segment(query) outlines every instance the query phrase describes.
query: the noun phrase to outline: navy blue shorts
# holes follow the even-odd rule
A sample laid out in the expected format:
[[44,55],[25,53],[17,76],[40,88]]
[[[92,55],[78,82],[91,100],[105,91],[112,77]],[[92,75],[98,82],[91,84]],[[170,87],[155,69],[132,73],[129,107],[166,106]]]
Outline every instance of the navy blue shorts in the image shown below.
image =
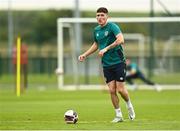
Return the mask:
[[126,71],[126,64],[124,63],[120,63],[109,67],[104,67],[103,69],[104,75],[106,82],[107,83],[108,83],[114,80],[116,81],[123,82],[125,81]]

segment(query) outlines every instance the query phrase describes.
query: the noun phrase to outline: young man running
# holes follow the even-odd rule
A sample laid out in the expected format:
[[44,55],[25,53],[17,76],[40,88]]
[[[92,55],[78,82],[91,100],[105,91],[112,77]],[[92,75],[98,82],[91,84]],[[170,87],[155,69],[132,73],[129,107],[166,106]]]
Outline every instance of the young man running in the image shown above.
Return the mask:
[[127,106],[128,111],[130,120],[134,120],[135,118],[135,113],[127,90],[124,85],[126,73],[126,69],[125,58],[123,51],[122,44],[124,44],[124,40],[123,35],[120,29],[116,24],[111,22],[107,22],[108,16],[108,11],[106,8],[102,7],[97,10],[96,14],[96,18],[99,25],[94,29],[94,41],[92,45],[87,51],[82,54],[78,58],[80,62],[84,61],[89,55],[93,53],[98,49],[99,49],[98,55],[102,58],[102,63],[104,75],[107,84],[109,88],[109,92],[111,97],[112,103],[114,107],[116,115],[112,122],[116,123],[117,122],[121,122],[123,121],[123,117],[120,106],[119,105],[119,100],[117,92],[118,92],[125,101]]

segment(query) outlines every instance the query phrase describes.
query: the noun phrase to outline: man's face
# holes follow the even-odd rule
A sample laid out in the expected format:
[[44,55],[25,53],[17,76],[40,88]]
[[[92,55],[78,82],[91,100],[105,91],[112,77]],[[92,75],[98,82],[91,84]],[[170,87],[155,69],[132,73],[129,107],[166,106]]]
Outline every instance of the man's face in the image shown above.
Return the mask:
[[108,16],[107,14],[102,12],[98,12],[97,14],[96,12],[96,18],[99,25],[104,26],[106,24]]

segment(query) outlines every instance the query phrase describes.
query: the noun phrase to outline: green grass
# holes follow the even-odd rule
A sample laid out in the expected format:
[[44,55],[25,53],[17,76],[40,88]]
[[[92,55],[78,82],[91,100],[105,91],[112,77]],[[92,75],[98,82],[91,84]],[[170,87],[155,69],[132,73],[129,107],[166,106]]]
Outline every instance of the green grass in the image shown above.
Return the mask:
[[[49,90],[41,91],[34,89],[30,89],[28,90],[18,98],[15,94],[13,90],[7,89],[0,89],[0,130],[24,130],[39,129],[43,130],[47,129],[54,130],[54,129],[59,130],[109,130],[117,129],[115,130],[127,129],[142,130],[146,129],[151,130],[173,130],[180,129],[180,92],[179,90],[158,92],[141,90],[142,91],[129,92],[136,111],[136,118],[133,122],[128,119],[127,109],[126,111],[125,103],[121,101],[122,109],[125,121],[121,123],[110,123],[114,116],[114,111],[110,99],[108,92],[98,91],[61,91],[53,89]],[[77,111],[79,116],[79,120],[77,124],[65,124],[63,117],[64,112],[69,109],[73,109]]]

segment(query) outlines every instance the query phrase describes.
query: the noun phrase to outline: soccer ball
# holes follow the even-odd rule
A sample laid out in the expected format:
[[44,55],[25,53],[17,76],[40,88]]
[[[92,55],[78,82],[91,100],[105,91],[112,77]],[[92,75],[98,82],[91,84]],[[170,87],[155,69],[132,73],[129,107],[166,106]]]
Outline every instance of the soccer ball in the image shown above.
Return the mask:
[[58,67],[55,71],[56,75],[62,75],[63,74],[63,70],[59,68]]
[[67,110],[64,115],[64,119],[67,124],[75,124],[78,120],[78,115],[76,111],[72,110]]

